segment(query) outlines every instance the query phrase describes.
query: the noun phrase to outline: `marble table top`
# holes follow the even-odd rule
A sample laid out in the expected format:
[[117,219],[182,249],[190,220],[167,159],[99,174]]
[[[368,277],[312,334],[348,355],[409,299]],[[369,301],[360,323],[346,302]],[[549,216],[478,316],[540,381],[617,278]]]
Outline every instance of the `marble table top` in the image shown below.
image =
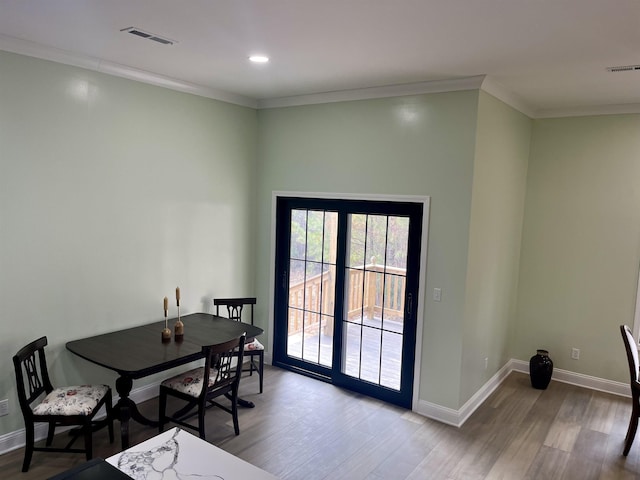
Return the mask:
[[278,480],[276,477],[213,445],[186,431],[176,427],[106,459],[109,463],[136,480],[189,480],[193,479],[206,480],[243,480],[249,478],[253,480]]

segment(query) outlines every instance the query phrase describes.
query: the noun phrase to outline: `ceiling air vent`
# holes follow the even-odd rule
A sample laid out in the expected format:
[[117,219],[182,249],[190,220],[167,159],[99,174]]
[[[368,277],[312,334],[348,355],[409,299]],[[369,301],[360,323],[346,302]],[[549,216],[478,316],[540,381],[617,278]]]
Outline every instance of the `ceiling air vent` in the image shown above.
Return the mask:
[[128,27],[120,30],[120,31],[132,34],[142,38],[148,39],[165,45],[172,45],[178,42],[165,38],[142,30],[138,28],[134,27]]
[[616,72],[635,71],[640,70],[640,65],[628,65],[626,66],[621,66],[609,67],[608,66],[607,71],[612,72]]
[[155,41],[162,44],[168,45],[172,45],[174,42],[170,40],[161,37],[153,36],[148,38],[150,39],[149,40]]

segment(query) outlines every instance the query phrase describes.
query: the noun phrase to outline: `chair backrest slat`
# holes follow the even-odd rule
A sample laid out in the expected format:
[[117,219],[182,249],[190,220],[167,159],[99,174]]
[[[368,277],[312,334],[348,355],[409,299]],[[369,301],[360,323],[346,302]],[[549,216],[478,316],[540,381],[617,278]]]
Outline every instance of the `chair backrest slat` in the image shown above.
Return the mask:
[[220,298],[214,299],[214,304],[216,308],[216,315],[220,315],[219,308],[222,306],[227,308],[227,318],[238,321],[242,321],[243,306],[250,306],[250,322],[252,326],[254,323],[254,306],[257,300],[255,297],[245,297],[243,298]]
[[242,371],[242,364],[244,349],[244,345],[246,337],[244,333],[242,336],[222,344],[206,346],[202,349],[205,356],[205,368],[203,383],[203,387],[209,384],[212,372],[216,375],[213,382],[213,386],[208,389],[213,390],[239,381]]
[[41,337],[22,348],[13,358],[17,387],[17,392],[20,405],[24,413],[30,413],[30,404],[43,394],[49,393],[53,390],[48,373],[44,348],[48,343],[46,337]]
[[39,374],[38,368],[36,364],[36,357],[35,352],[27,357],[26,357],[23,363],[24,368],[28,384],[28,388],[29,396],[33,395],[44,390],[44,386]]

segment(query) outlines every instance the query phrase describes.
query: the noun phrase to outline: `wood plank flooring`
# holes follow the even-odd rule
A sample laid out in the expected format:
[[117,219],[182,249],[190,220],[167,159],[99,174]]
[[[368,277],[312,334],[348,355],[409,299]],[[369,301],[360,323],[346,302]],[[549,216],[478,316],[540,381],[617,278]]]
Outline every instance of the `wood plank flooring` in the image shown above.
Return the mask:
[[[234,436],[230,415],[211,409],[207,414],[207,440],[221,448],[284,479],[385,479],[398,480],[433,479],[437,480],[514,479],[640,479],[640,435],[626,459],[621,454],[631,408],[629,399],[552,381],[548,389],[543,391],[531,389],[527,375],[512,373],[506,380],[460,429],[433,421],[408,411],[289,372],[265,365],[265,392],[257,395],[257,376],[242,379],[241,394],[256,403],[256,409],[240,409],[240,436]],[[83,454],[54,454],[35,452],[29,473],[20,473],[24,450],[19,449],[0,456],[0,479],[43,479],[84,462]],[[94,434],[96,456],[107,457],[119,451],[118,444],[108,445],[106,430]],[[132,445],[156,434],[157,430],[132,423]],[[157,416],[157,400],[153,399],[141,405],[141,411],[153,417]],[[67,435],[62,433],[57,441],[64,441]]]

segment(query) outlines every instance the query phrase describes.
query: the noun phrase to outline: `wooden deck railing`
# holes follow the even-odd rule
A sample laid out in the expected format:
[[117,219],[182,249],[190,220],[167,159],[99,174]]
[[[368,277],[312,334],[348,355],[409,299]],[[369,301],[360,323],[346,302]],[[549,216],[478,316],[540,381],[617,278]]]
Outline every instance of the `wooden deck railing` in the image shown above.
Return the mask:
[[[384,305],[384,318],[402,322],[404,309],[406,270],[398,268],[381,266],[369,263],[362,268],[350,268],[345,301],[348,307],[347,314],[349,319],[366,318],[381,318]],[[318,333],[320,312],[333,316],[334,307],[332,291],[334,286],[333,269],[289,286],[289,308],[288,331],[289,335],[302,331],[303,323],[306,327],[306,333]],[[324,333],[330,335],[333,330],[333,322],[323,321]]]

